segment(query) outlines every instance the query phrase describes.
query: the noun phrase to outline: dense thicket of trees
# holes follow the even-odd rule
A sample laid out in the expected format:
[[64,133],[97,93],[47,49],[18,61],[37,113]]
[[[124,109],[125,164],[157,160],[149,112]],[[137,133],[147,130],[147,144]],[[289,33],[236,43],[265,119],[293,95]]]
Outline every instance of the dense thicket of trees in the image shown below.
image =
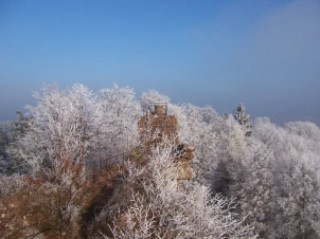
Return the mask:
[[[54,86],[47,87],[36,95],[37,105],[27,108],[25,115],[19,113],[18,121],[0,125],[0,160],[1,164],[0,191],[0,236],[4,238],[21,238],[37,236],[44,238],[264,238],[277,239],[320,238],[320,127],[310,122],[290,122],[281,127],[274,124],[267,118],[259,118],[251,122],[242,103],[232,113],[223,118],[210,107],[198,107],[190,104],[176,105],[169,102],[169,98],[154,91],[145,92],[139,99],[132,89],[115,87],[94,92],[82,85],[76,85],[63,91]],[[137,124],[140,117],[155,103],[167,103],[169,114],[176,116],[178,123],[178,136],[181,142],[195,146],[196,156],[192,165],[195,175],[194,180],[181,182],[172,177],[175,165],[171,154],[175,143],[168,140],[146,152],[140,139]]]

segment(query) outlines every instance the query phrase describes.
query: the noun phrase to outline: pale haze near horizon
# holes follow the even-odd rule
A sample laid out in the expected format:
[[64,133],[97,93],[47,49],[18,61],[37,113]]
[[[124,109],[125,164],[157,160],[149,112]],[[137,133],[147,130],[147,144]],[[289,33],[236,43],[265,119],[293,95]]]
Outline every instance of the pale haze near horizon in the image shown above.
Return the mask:
[[129,86],[135,89],[137,94],[150,89],[154,89],[170,97],[173,103],[190,103],[201,106],[210,105],[220,113],[231,112],[238,103],[243,102],[246,106],[248,113],[254,117],[266,116],[279,123],[297,120],[308,120],[320,124],[320,23],[320,0],[292,1],[274,1],[270,0],[252,1],[99,1],[92,2],[82,1],[42,1],[38,0],[24,1],[13,1],[5,0],[0,2],[0,120],[15,120],[15,111],[23,109],[26,104],[35,104],[31,92],[40,90],[44,84],[56,83],[62,88],[71,86],[76,83],[81,83],[93,90],[109,87],[115,82],[120,86]]

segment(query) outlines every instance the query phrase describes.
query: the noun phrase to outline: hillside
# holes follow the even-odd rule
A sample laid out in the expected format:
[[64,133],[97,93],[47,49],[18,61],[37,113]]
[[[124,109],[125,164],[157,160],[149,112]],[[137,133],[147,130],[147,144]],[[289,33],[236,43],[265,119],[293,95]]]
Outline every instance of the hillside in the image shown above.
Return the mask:
[[320,238],[320,128],[312,122],[290,122],[280,127],[266,118],[250,119],[243,104],[237,105],[232,113],[221,116],[211,107],[200,107],[189,104],[175,105],[168,98],[155,91],[149,91],[136,98],[134,89],[115,87],[94,92],[82,85],[78,84],[62,90],[54,86],[48,86],[34,96],[38,103],[34,106],[28,106],[25,114],[20,113],[18,119],[10,124],[2,125],[0,133],[0,160],[1,164],[0,189],[0,238],[160,238],[220,238],[313,239]]

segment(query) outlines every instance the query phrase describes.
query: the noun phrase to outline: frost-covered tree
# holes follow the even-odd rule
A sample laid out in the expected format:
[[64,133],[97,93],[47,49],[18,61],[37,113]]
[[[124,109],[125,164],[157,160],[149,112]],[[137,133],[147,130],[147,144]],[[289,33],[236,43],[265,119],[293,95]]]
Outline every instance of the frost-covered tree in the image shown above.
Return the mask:
[[114,87],[101,90],[98,99],[98,104],[99,108],[98,113],[98,121],[101,137],[98,143],[103,150],[96,151],[98,155],[96,158],[103,158],[115,162],[121,160],[128,154],[130,149],[138,144],[138,136],[137,123],[141,114],[139,103],[135,98],[135,94],[133,89],[127,87],[121,88],[115,85]]
[[251,145],[251,154],[247,166],[247,179],[242,183],[242,187],[238,197],[241,208],[241,213],[248,216],[248,222],[253,225],[263,238],[320,238],[317,221],[319,220],[319,204],[320,200],[319,195],[319,166],[318,149],[314,151],[315,147],[309,147],[309,142],[290,130],[276,126],[266,119],[258,119],[255,124],[253,137],[255,141]]
[[7,174],[10,169],[10,164],[7,156],[6,149],[9,143],[8,135],[8,131],[6,126],[5,124],[1,124],[0,127],[0,174]]
[[220,126],[219,133],[219,143],[218,143],[216,160],[218,163],[214,169],[211,173],[211,188],[213,194],[220,193],[231,198],[236,198],[238,192],[241,188],[242,184],[246,177],[245,172],[246,163],[248,159],[248,149],[249,140],[243,133],[242,127],[238,124],[236,120],[231,117],[227,117]]
[[25,173],[23,161],[21,160],[21,156],[10,152],[16,151],[14,148],[15,142],[19,140],[25,133],[27,131],[29,119],[21,111],[16,111],[18,118],[14,121],[2,122],[0,126],[0,172],[7,175],[15,173]]
[[27,162],[31,169],[32,175],[37,175],[39,172],[44,173],[53,180],[58,175],[59,181],[65,184],[69,184],[73,181],[75,170],[77,173],[77,181],[81,181],[80,178],[85,176],[85,171],[110,164],[113,160],[114,155],[118,154],[123,155],[134,142],[137,134],[135,124],[138,112],[137,105],[133,99],[133,90],[126,88],[121,88],[115,87],[111,89],[103,89],[99,95],[95,94],[83,85],[75,85],[67,90],[60,90],[54,86],[45,87],[41,93],[37,93],[35,96],[38,101],[36,106],[28,107],[28,112],[30,118],[27,131],[17,143],[16,148],[21,157]]
[[[117,175],[122,173],[119,157],[115,161],[114,154],[120,154],[122,161],[130,149],[137,144],[137,116],[140,112],[137,102],[131,89],[115,87],[95,93],[82,85],[75,85],[69,89],[61,90],[54,86],[45,87],[42,92],[36,94],[37,105],[27,107],[28,120],[23,132],[12,146],[11,156],[16,155],[22,158],[28,166],[28,174],[20,178],[27,186],[12,189],[15,193],[7,195],[0,203],[0,212],[6,212],[12,205],[16,210],[6,214],[2,221],[8,222],[8,229],[0,233],[0,237],[10,235],[14,238],[27,237],[30,230],[30,237],[42,232],[50,238],[77,238],[81,235],[80,224],[82,217],[80,211],[85,210],[88,205],[95,205],[94,198]],[[7,189],[0,187],[0,195],[3,196]],[[28,200],[34,203],[25,209],[25,204]],[[6,182],[11,179],[0,178],[1,182]],[[23,225],[28,224],[27,230]],[[90,225],[81,225],[85,228]],[[13,222],[12,218],[17,218]]]
[[243,103],[241,103],[234,109],[233,114],[233,116],[236,121],[243,127],[246,136],[250,136],[252,133],[252,126],[251,124],[249,115],[246,114],[246,109]]
[[38,101],[37,105],[33,107],[28,107],[30,118],[28,129],[24,136],[19,140],[17,146],[21,155],[30,166],[34,175],[45,168],[49,172],[56,174],[62,173],[67,164],[78,165],[85,165],[86,161],[90,158],[90,150],[95,140],[97,141],[98,129],[98,125],[96,114],[97,108],[95,102],[96,101],[91,91],[82,85],[75,85],[71,88],[61,92],[56,86],[50,86],[43,89],[42,94],[37,93],[35,96]]
[[131,193],[128,199],[132,203],[124,208],[115,209],[115,211],[122,211],[119,221],[115,221],[111,226],[111,235],[105,235],[106,238],[208,238],[255,238],[250,227],[243,225],[241,221],[235,220],[231,215],[229,208],[230,204],[225,199],[218,197],[214,197],[210,199],[208,188],[197,183],[182,184],[172,179],[172,170],[174,167],[173,161],[170,157],[171,147],[167,148],[159,148],[154,150],[149,162],[145,167],[140,169],[132,168],[129,171],[129,178],[126,180],[135,182],[136,186],[132,186],[132,188],[138,187],[139,190]]
[[[298,135],[304,138],[304,140],[308,141],[309,142],[308,145],[312,145],[312,144],[320,142],[320,129],[315,123],[309,122],[298,121],[296,122],[290,122],[285,124],[285,126],[289,131]],[[314,146],[312,150],[316,150],[318,148]]]

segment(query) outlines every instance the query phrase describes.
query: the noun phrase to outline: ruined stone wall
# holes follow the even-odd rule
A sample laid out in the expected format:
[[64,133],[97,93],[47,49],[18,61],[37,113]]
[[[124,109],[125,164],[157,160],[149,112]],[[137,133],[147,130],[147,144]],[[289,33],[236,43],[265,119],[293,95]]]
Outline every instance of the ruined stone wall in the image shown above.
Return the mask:
[[[178,143],[177,130],[177,121],[175,116],[159,115],[154,114],[150,114],[150,115],[143,116],[138,123],[140,138],[141,142],[150,143],[160,143],[165,137],[171,141]],[[153,142],[148,142],[151,141]]]
[[191,166],[191,162],[194,157],[194,153],[195,149],[191,145],[180,144],[177,133],[178,127],[177,128],[178,123],[176,117],[172,115],[167,115],[166,109],[162,106],[156,105],[154,112],[149,112],[139,120],[138,125],[140,135],[140,139],[144,147],[144,151],[150,151],[152,147],[154,147],[162,143],[165,138],[174,143],[177,147],[173,151],[172,157],[175,164],[175,166],[172,170],[172,178],[179,180],[189,180],[193,178],[193,171]]

